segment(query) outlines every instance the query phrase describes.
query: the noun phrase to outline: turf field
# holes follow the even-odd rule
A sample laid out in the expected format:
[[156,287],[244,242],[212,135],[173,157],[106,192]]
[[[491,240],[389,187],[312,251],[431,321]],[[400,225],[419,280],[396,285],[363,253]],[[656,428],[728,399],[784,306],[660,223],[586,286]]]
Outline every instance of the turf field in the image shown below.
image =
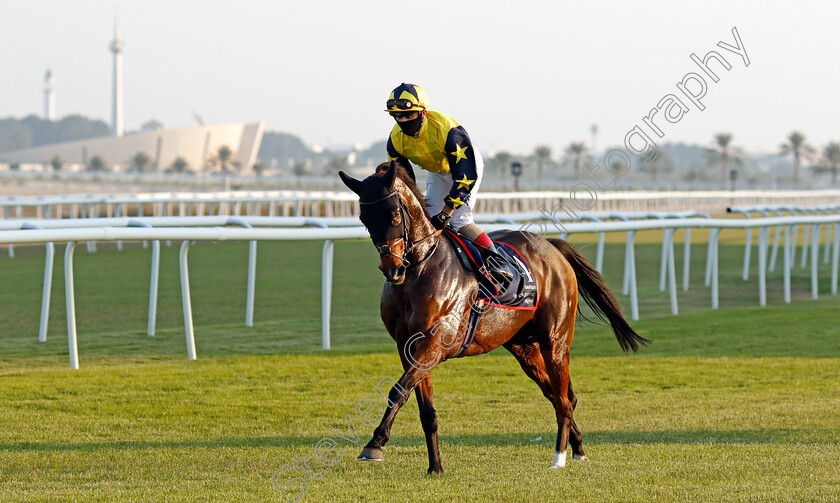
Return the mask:
[[[445,476],[426,477],[427,452],[413,398],[398,417],[382,463],[360,463],[353,460],[374,429],[355,408],[385,378],[402,374],[395,350],[378,317],[378,296],[382,281],[375,252],[367,241],[336,243],[332,352],[320,351],[320,243],[260,243],[255,327],[244,328],[247,243],[196,244],[189,254],[198,361],[186,361],[177,269],[177,246],[163,249],[157,336],[145,336],[149,254],[135,243],[119,253],[106,243],[92,256],[77,248],[75,269],[80,371],[68,368],[61,251],[58,246],[48,342],[37,343],[43,261],[43,247],[17,247],[17,259],[0,258],[0,401],[0,501],[287,501],[300,493],[304,501],[686,501],[837,501],[840,496],[840,337],[837,309],[840,298],[828,295],[828,268],[821,265],[820,300],[812,301],[806,269],[794,269],[792,305],[783,304],[779,269],[768,280],[768,307],[758,308],[755,258],[750,282],[741,281],[742,238],[736,232],[721,236],[721,310],[709,311],[709,290],[703,287],[704,234],[694,231],[692,290],[680,293],[680,316],[670,317],[667,292],[658,292],[659,233],[641,233],[636,248],[641,320],[633,325],[654,343],[636,355],[624,356],[606,326],[580,322],[572,349],[571,373],[580,400],[576,413],[590,461],[551,471],[556,427],[551,407],[506,351],[447,362],[433,372]],[[623,249],[618,237],[606,248],[605,279],[620,290]],[[582,236],[572,239],[594,260],[594,237]],[[319,453],[329,467],[314,459]]]

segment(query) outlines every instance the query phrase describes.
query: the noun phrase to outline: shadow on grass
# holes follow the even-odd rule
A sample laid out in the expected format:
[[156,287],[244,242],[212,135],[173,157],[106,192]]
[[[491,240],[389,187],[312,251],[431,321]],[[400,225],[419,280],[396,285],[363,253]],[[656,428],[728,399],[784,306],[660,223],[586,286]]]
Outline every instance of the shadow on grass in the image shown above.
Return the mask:
[[[661,445],[766,444],[819,444],[836,445],[840,440],[840,431],[828,429],[772,429],[768,430],[681,430],[617,432],[607,431],[584,432],[584,445],[624,444],[629,445]],[[284,448],[313,447],[326,436],[230,438],[207,440],[161,441],[76,442],[0,443],[0,451],[15,452],[39,452],[126,450],[230,448],[251,448],[274,447]],[[555,431],[529,434],[493,434],[440,436],[441,446],[494,447],[511,447],[533,445],[548,445],[553,447],[555,440]],[[404,446],[425,446],[425,438],[418,436],[392,438],[388,445],[395,447]],[[338,439],[340,447],[362,447],[369,438],[360,436],[356,443]]]
[[[772,429],[768,430],[674,430],[652,431],[603,431],[583,432],[584,445],[615,444],[636,444],[645,445],[668,444],[789,444],[793,443],[836,444],[840,439],[840,431],[828,429]],[[441,436],[442,443],[453,445],[473,446],[492,445],[500,446],[534,444],[547,444],[554,445],[556,438],[556,431],[524,435],[519,434],[495,435]],[[533,438],[543,437],[539,442],[533,442]]]
[[[0,451],[16,452],[37,451],[53,452],[70,451],[135,450],[163,449],[226,448],[291,447],[314,446],[322,438],[308,437],[256,437],[252,438],[224,438],[208,440],[160,441],[128,441],[106,442],[72,442],[68,443],[56,442],[0,443]],[[363,444],[360,439],[359,444]]]

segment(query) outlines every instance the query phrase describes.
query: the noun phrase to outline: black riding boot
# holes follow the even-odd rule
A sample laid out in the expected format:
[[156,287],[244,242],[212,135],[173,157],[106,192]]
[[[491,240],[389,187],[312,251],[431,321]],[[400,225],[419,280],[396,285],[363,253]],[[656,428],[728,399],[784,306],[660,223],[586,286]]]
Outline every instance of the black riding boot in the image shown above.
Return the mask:
[[486,248],[485,261],[485,268],[489,276],[499,282],[502,283],[513,279],[513,275],[510,271],[508,262],[502,256],[498,251],[494,243],[491,242],[490,247]]

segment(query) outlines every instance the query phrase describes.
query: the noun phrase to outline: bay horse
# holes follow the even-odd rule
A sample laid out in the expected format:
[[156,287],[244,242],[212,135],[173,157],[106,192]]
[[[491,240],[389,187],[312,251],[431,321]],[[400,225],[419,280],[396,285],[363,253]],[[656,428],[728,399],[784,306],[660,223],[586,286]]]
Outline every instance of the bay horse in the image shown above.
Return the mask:
[[500,309],[492,323],[479,323],[475,337],[462,354],[463,333],[435,330],[445,318],[467,319],[477,288],[477,278],[463,269],[453,250],[433,227],[422,196],[412,178],[402,166],[392,162],[381,164],[376,173],[361,181],[339,171],[343,183],[360,197],[360,217],[380,255],[380,268],[386,279],[382,289],[380,311],[385,327],[398,346],[404,373],[390,391],[383,418],[357,460],[382,461],[382,447],[389,439],[392,423],[411,392],[415,389],[429,456],[428,474],[443,473],[438,442],[438,424],[433,402],[431,371],[438,364],[451,357],[483,354],[502,346],[514,355],[526,374],[535,381],[554,407],[558,428],[553,468],[565,467],[567,447],[571,443],[574,460],[586,460],[582,444],[582,435],[572,416],[577,400],[569,375],[569,350],[573,337],[579,293],[598,316],[609,322],[622,349],[635,351],[649,341],[636,333],[623,316],[616,298],[605,284],[600,275],[570,243],[559,239],[548,239],[522,231],[504,231],[491,234],[492,238],[512,246],[528,263],[538,286],[539,295],[536,310]]

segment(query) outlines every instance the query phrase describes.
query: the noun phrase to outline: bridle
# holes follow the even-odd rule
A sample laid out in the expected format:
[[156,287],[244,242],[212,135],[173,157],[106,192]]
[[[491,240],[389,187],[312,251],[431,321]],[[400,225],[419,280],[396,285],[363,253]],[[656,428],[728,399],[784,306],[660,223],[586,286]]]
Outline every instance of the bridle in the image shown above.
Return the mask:
[[[436,250],[438,243],[436,240],[424,257],[415,264],[411,264],[407,257],[411,250],[421,243],[430,239],[437,235],[437,230],[416,241],[410,241],[409,236],[409,228],[411,215],[403,199],[396,190],[391,190],[388,194],[376,200],[367,202],[359,201],[360,205],[368,206],[378,204],[396,196],[398,200],[398,209],[403,230],[403,234],[401,238],[393,240],[389,245],[387,241],[381,245],[374,243],[381,259],[388,256],[392,256],[398,259],[409,270],[413,269],[418,267],[430,258]],[[401,241],[405,244],[404,250],[401,256],[393,252],[392,248]]]

